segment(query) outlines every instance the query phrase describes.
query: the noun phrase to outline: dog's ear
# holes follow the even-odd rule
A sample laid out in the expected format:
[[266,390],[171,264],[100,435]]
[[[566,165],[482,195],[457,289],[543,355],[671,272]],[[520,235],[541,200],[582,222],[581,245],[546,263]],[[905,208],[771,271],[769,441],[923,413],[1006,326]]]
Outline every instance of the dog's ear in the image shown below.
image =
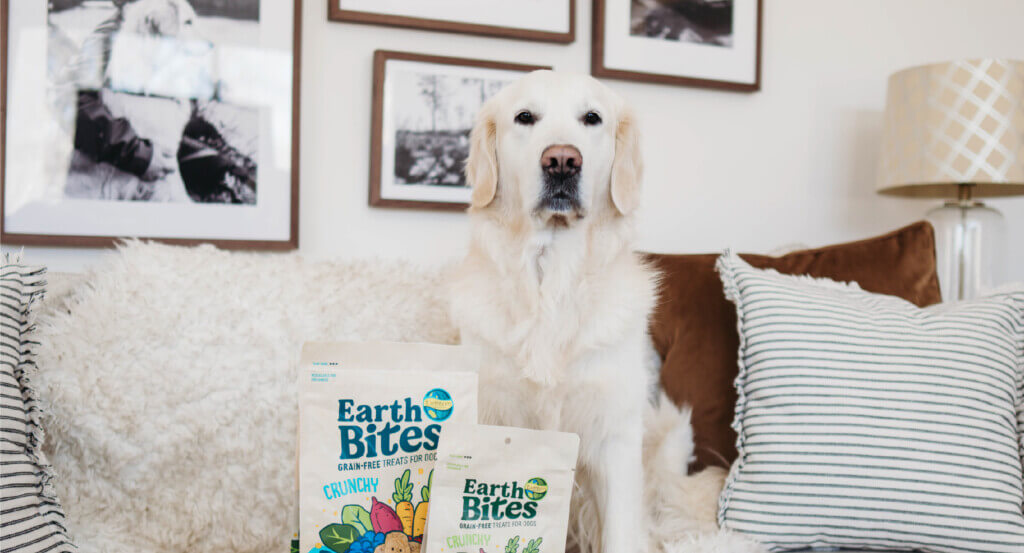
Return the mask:
[[611,173],[610,193],[613,205],[622,215],[627,215],[633,212],[639,205],[643,165],[640,149],[640,141],[638,129],[632,111],[627,108],[621,112],[616,130],[615,153]]
[[475,125],[470,134],[470,148],[465,168],[467,180],[472,188],[471,203],[472,208],[484,208],[493,201],[497,191],[498,179],[498,167],[496,147],[496,122],[492,110],[485,105],[478,115]]

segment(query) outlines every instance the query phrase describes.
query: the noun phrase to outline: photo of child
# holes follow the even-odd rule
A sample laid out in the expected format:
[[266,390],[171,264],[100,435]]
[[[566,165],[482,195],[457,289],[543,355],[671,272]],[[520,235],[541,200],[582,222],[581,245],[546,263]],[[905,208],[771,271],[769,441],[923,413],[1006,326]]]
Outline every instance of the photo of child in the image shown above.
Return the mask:
[[51,88],[59,116],[65,117],[75,142],[63,194],[69,198],[93,200],[256,204],[259,131],[257,109],[223,101],[227,88],[245,86],[222,79],[220,48],[245,44],[259,27],[259,0],[64,0],[49,2],[48,21]]

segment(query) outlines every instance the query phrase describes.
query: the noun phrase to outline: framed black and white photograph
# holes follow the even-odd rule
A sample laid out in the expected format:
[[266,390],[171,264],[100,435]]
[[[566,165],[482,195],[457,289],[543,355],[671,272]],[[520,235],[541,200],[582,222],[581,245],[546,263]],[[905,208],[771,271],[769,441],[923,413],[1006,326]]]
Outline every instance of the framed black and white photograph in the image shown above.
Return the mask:
[[575,39],[575,0],[328,0],[328,18],[333,21],[372,24],[516,39],[564,43],[572,43]]
[[4,130],[0,221],[4,242],[37,245],[107,246],[124,237],[138,237],[178,243],[210,242],[228,248],[292,249],[297,247],[298,145],[298,51],[300,40],[300,2],[259,0],[1,0],[5,15],[2,39],[6,56],[3,72]]
[[594,35],[592,49],[592,74],[599,77],[750,92],[760,89],[761,0],[594,0]]
[[477,112],[484,102],[508,84],[528,72],[546,67],[385,51],[376,51],[374,59],[374,73],[369,198],[370,206],[461,210],[469,206],[470,190],[463,171],[469,148],[469,135]]

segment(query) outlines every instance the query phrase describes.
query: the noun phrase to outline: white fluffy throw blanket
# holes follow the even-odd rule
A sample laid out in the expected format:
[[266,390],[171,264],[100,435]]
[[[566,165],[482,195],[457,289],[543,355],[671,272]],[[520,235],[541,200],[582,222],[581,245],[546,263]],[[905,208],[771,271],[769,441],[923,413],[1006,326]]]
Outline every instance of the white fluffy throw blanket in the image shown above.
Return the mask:
[[[51,300],[40,317],[37,389],[47,411],[47,445],[72,535],[84,553],[281,553],[292,537],[295,505],[296,368],[302,341],[373,339],[454,343],[458,337],[448,318],[440,270],[424,270],[404,263],[375,261],[308,263],[296,255],[227,253],[210,247],[184,248],[133,242],[123,247],[67,295]],[[739,551],[741,541],[715,534],[704,540],[682,537],[669,553],[694,550]]]
[[448,320],[439,272],[419,270],[407,264],[379,262],[305,263],[298,256],[227,253],[210,247],[187,248],[131,243],[95,272],[60,305],[51,306],[41,327],[38,390],[46,402],[47,443],[74,538],[85,553],[151,552],[254,553],[286,552],[294,530],[297,360],[303,340],[377,339],[453,343],[458,336]]

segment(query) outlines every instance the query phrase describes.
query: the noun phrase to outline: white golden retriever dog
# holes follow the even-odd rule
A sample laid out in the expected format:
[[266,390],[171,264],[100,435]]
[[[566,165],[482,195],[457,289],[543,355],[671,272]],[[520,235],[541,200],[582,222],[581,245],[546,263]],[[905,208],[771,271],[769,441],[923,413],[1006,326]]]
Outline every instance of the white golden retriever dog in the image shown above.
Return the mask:
[[468,253],[452,280],[452,309],[463,343],[481,346],[485,353],[480,376],[482,419],[488,423],[573,432],[582,437],[570,540],[584,552],[619,553],[649,550],[649,537],[666,531],[663,495],[683,474],[692,449],[688,413],[679,413],[667,400],[655,408],[647,326],[656,295],[656,276],[633,252],[634,214],[639,202],[642,165],[636,121],[625,103],[608,88],[589,76],[537,71],[506,87],[483,106],[472,133],[466,172],[472,191],[470,215],[472,233]]

